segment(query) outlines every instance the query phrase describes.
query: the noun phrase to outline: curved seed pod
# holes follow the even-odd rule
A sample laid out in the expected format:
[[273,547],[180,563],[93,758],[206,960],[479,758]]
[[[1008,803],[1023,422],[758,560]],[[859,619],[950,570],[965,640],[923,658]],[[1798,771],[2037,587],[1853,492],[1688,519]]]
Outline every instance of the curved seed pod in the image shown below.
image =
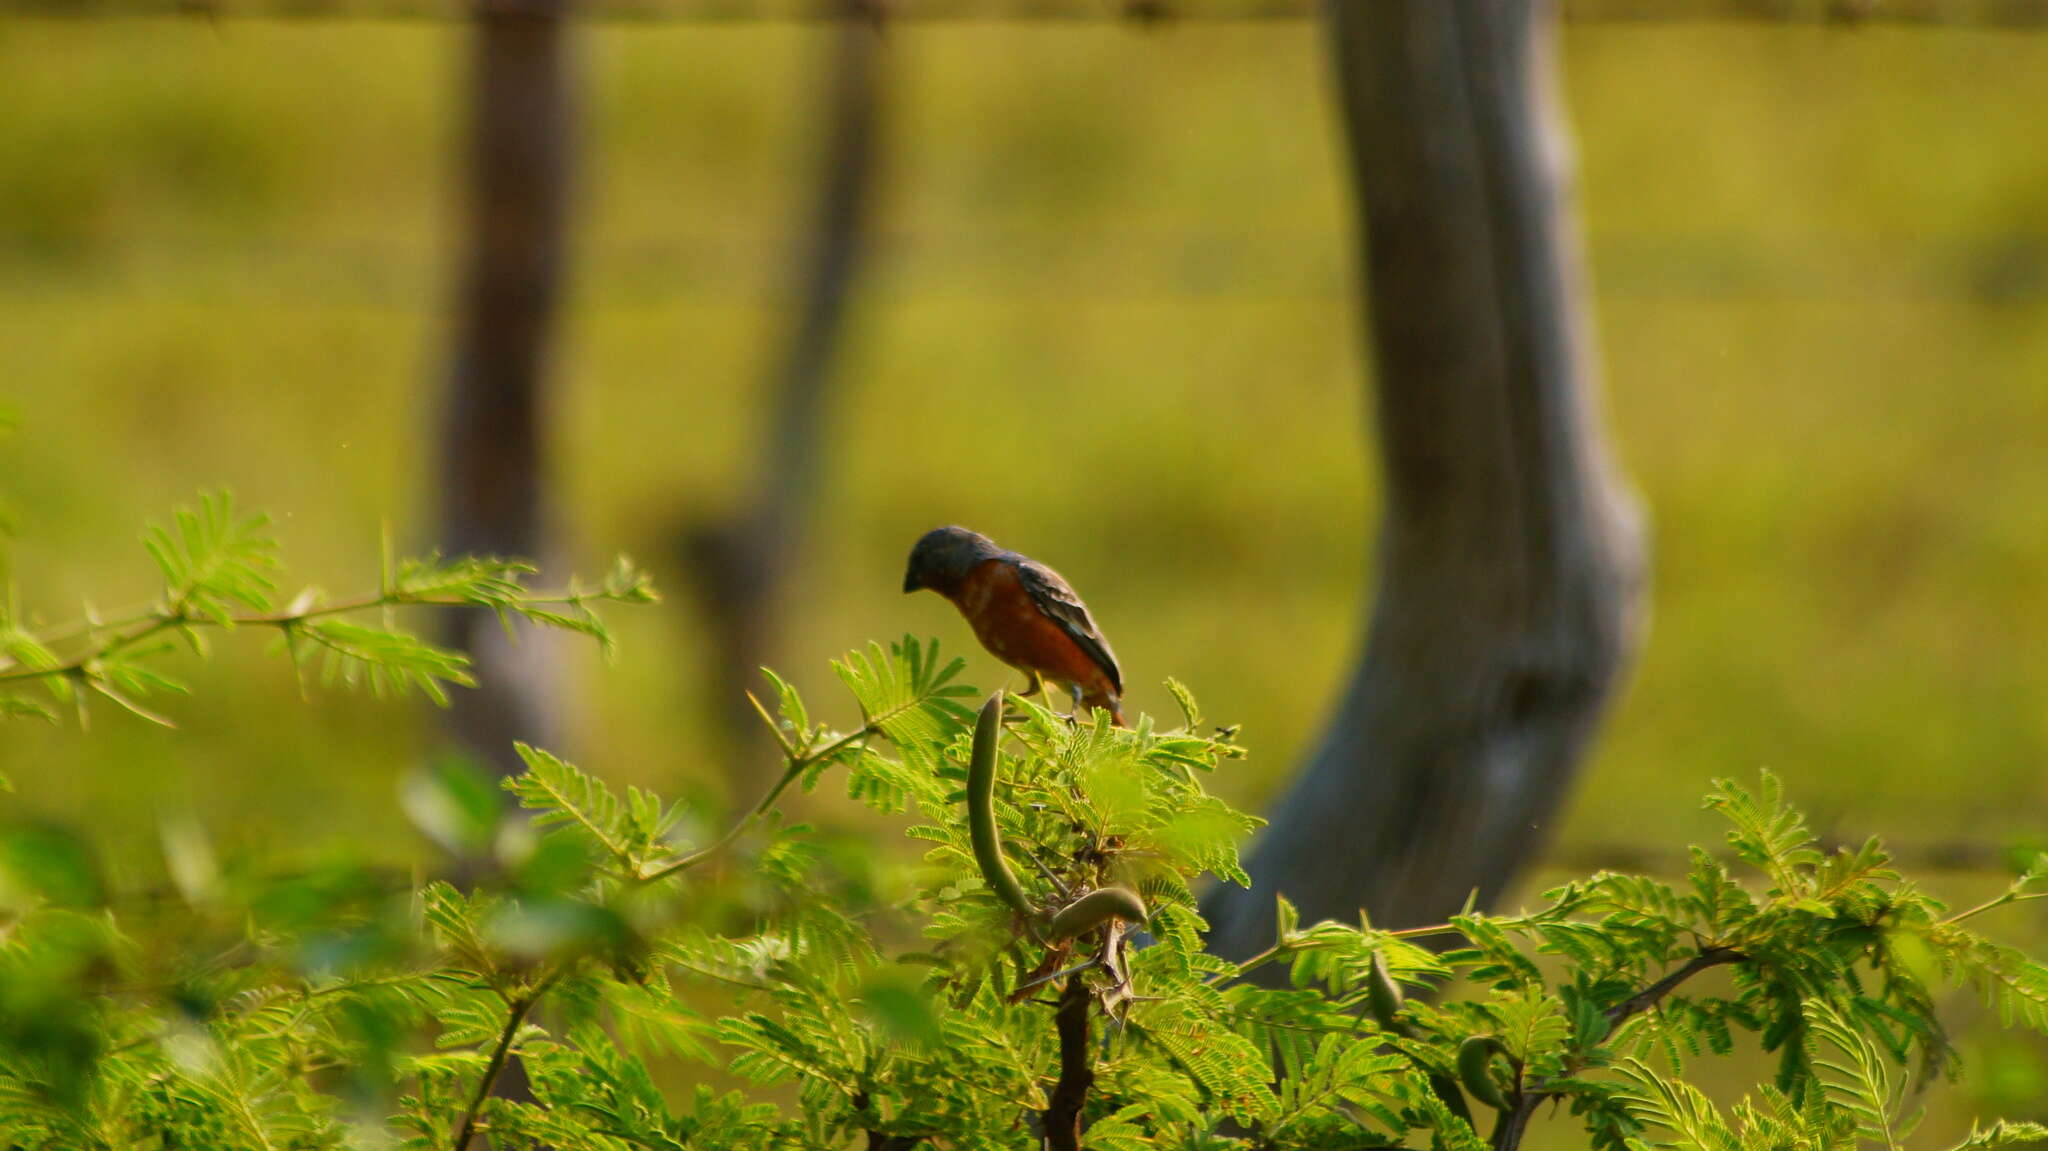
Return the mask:
[[1494,1053],[1506,1054],[1506,1046],[1495,1036],[1471,1036],[1460,1045],[1456,1059],[1459,1078],[1465,1090],[1481,1102],[1498,1110],[1508,1110],[1508,1105],[1498,1086],[1491,1077],[1489,1064]]
[[1433,1073],[1428,1076],[1431,1089],[1453,1114],[1469,1123],[1472,1118],[1463,1093],[1460,1091],[1458,1081],[1451,1076],[1440,1073]]
[[1142,924],[1148,914],[1145,903],[1136,892],[1126,887],[1110,886],[1093,891],[1068,905],[1054,916],[1049,926],[1048,941],[1057,942],[1079,935],[1114,917]]
[[1000,898],[1029,924],[1037,914],[1004,857],[994,812],[993,791],[1002,727],[1002,692],[996,692],[981,708],[976,724],[967,779],[966,797],[973,853],[984,879]]
[[1403,1004],[1403,991],[1392,977],[1381,952],[1376,950],[1372,955],[1370,975],[1367,982],[1367,1003],[1373,1018],[1385,1030],[1399,1033],[1400,1027],[1396,1017]]

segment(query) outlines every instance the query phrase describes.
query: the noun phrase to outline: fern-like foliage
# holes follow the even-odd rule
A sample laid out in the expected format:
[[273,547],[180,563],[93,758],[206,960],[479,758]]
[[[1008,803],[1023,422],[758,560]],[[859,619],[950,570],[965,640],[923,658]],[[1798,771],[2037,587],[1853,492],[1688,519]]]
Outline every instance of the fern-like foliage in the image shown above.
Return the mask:
[[[1676,881],[1604,872],[1552,888],[1530,909],[1393,932],[1359,921],[1306,923],[1282,898],[1271,948],[1239,964],[1204,950],[1196,886],[1245,880],[1237,849],[1254,824],[1207,789],[1241,750],[1174,684],[1184,725],[1117,728],[1017,700],[978,760],[961,663],[910,639],[854,652],[835,664],[849,697],[837,725],[772,674],[770,722],[785,768],[761,802],[702,843],[703,816],[529,746],[507,790],[532,819],[509,822],[490,784],[449,767],[410,778],[404,808],[434,841],[485,864],[464,885],[337,867],[285,878],[219,865],[189,829],[170,836],[184,907],[166,917],[125,901],[81,837],[52,827],[0,829],[0,1146],[453,1149],[487,1135],[494,1147],[576,1150],[1036,1148],[1080,1085],[1079,1146],[1110,1151],[1296,1151],[1396,1147],[1507,1151],[1535,1124],[1571,1125],[1595,1151],[1909,1148],[1919,1084],[1957,1067],[1935,1008],[1945,984],[1973,988],[2017,1026],[2048,1023],[2048,972],[2022,952],[1975,933],[1978,916],[2045,894],[2047,863],[1982,905],[1954,913],[1898,875],[1878,842],[1825,851],[1771,776],[1754,789],[1719,782],[1707,804],[1729,819],[1733,866],[1699,850]],[[258,610],[228,592],[207,541],[256,538],[215,514],[168,538],[191,603],[288,619],[287,642],[343,645],[390,690],[456,683],[464,669],[333,624],[317,596]],[[445,603],[534,619],[514,563],[431,559],[387,566],[379,597],[389,608]],[[784,788],[830,780],[922,849],[907,868],[878,865],[871,831],[855,838],[775,823]],[[1756,1049],[1776,1056],[1777,1076],[1722,1106],[1689,1079],[1699,1061]],[[970,762],[994,773],[991,819],[1021,898],[994,890],[964,798]],[[1976,1129],[1955,1151],[2042,1141],[2048,1128],[2010,1121]],[[596,593],[573,589],[552,609],[576,620],[583,595],[631,601],[645,585],[628,568]],[[1054,933],[1060,911],[1115,887],[1117,914]],[[33,636],[12,659],[38,676],[68,656]],[[490,1089],[515,1058],[532,1090],[515,1100]],[[99,671],[116,691],[149,686]]]
[[191,617],[230,627],[236,607],[258,612],[269,611],[281,566],[267,516],[238,514],[228,493],[204,494],[196,507],[177,508],[170,525],[151,527],[144,536],[145,547],[163,575],[165,614],[174,617]]
[[[595,609],[601,603],[645,604],[657,599],[648,578],[622,556],[595,588],[573,580],[558,592],[532,592],[521,581],[535,569],[523,561],[480,557],[385,559],[377,593],[332,600],[310,585],[281,605],[276,593],[284,569],[266,516],[239,513],[226,493],[213,493],[175,511],[169,524],[150,527],[143,541],[162,578],[162,597],[144,610],[110,617],[88,608],[81,620],[47,629],[28,629],[12,601],[0,615],[0,720],[23,716],[56,718],[56,707],[72,707],[83,724],[91,700],[103,700],[142,720],[170,727],[172,721],[147,701],[154,695],[185,692],[187,686],[162,671],[158,661],[179,638],[194,652],[205,654],[207,632],[252,628],[274,631],[305,683],[364,688],[380,697],[417,693],[446,707],[449,688],[475,686],[468,655],[431,642],[391,621],[393,610],[404,607],[477,608],[494,612],[511,628],[514,620],[589,635],[609,654],[616,640]],[[51,701],[44,701],[17,688],[37,690]]]

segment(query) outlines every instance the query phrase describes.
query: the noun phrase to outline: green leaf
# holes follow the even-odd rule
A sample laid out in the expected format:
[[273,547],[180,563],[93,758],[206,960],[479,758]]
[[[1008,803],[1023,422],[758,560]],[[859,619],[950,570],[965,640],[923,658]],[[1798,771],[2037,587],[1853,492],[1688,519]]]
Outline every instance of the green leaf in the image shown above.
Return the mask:
[[1764,871],[1772,883],[1773,896],[1794,900],[1811,894],[1815,888],[1813,870],[1823,859],[1803,816],[1785,800],[1782,782],[1771,771],[1762,772],[1760,790],[1755,796],[1729,780],[1715,780],[1715,790],[1708,798],[1705,806],[1722,814],[1734,825],[1726,837],[1740,858]]
[[1189,689],[1176,679],[1167,678],[1166,687],[1182,713],[1185,729],[1191,732],[1197,730],[1201,725],[1203,717],[1199,707]]
[[232,626],[231,610],[235,604],[258,612],[271,611],[270,593],[276,589],[275,576],[281,569],[267,516],[238,516],[227,492],[203,493],[197,507],[177,507],[170,527],[154,526],[147,530],[143,542],[163,575],[165,603],[172,615],[202,618],[222,626]]
[[659,602],[660,597],[653,585],[651,577],[636,566],[629,556],[622,553],[616,556],[601,585],[601,593],[604,598],[614,602],[629,604],[649,604]]
[[865,981],[855,998],[868,1016],[892,1041],[926,1049],[937,1047],[944,1038],[937,1007],[919,980],[903,969],[884,968],[873,973]]
[[1665,1079],[1646,1065],[1634,1059],[1626,1059],[1617,1068],[1626,1083],[1620,1097],[1640,1121],[1669,1131],[1679,1139],[1675,1144],[1657,1144],[1699,1151],[1742,1151],[1742,1141],[1723,1115],[1703,1093],[1689,1084]]
[[407,773],[400,785],[401,806],[417,828],[450,854],[472,858],[484,855],[492,845],[503,810],[502,793],[476,764],[466,759],[450,757]]
[[188,904],[196,907],[207,906],[217,902],[221,892],[220,868],[210,840],[198,822],[190,817],[165,816],[159,823],[167,869],[174,885]]
[[539,812],[534,821],[541,826],[563,826],[585,836],[592,845],[630,872],[636,868],[635,835],[626,807],[600,780],[546,751],[520,742],[514,747],[527,768],[526,773],[504,780],[502,786],[517,797],[522,806]]
[[925,646],[908,636],[886,649],[872,643],[867,650],[851,652],[832,666],[861,706],[866,723],[882,731],[915,767],[934,774],[939,766],[939,751],[969,728],[974,714],[958,700],[976,694],[971,686],[953,682],[966,665],[959,657],[940,665],[936,639]]
[[1846,1112],[1853,1119],[1858,1137],[1896,1151],[1905,1130],[1911,1128],[1911,1120],[1899,1121],[1893,1115],[1899,1104],[1899,1088],[1883,1055],[1869,1039],[1832,1006],[1821,1000],[1808,1000],[1803,1007],[1812,1062],[1830,1104]]
[[444,561],[436,552],[426,556],[401,560],[386,593],[397,602],[451,602],[502,611],[515,606],[525,593],[521,578],[537,570],[529,562],[491,557],[463,556]]
[[366,686],[378,698],[402,696],[416,689],[439,707],[450,705],[446,686],[476,687],[469,657],[461,652],[437,646],[404,631],[371,627],[340,618],[316,618],[289,625],[286,636],[295,661],[302,664],[313,655],[320,657],[322,682],[349,687]]
[[61,825],[48,822],[28,822],[0,829],[0,903],[21,911],[43,903],[64,907],[94,907],[105,903],[106,887],[97,855],[81,835]]
[[1969,1137],[1951,1147],[1950,1151],[1976,1151],[1983,1149],[2041,1142],[2048,1142],[2048,1127],[2034,1122],[2000,1120],[1989,1127],[1973,1126]]
[[28,717],[39,718],[53,722],[57,719],[56,713],[48,706],[36,701],[13,695],[0,695],[0,719]]

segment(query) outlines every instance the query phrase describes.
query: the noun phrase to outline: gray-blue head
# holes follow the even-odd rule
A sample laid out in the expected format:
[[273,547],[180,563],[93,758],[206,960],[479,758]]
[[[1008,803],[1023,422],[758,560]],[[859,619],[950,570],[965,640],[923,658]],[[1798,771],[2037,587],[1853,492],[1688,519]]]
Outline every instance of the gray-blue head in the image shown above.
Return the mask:
[[932,530],[921,537],[910,554],[903,586],[905,594],[928,588],[946,594],[955,588],[966,575],[981,563],[1006,553],[987,537],[958,526],[947,526]]

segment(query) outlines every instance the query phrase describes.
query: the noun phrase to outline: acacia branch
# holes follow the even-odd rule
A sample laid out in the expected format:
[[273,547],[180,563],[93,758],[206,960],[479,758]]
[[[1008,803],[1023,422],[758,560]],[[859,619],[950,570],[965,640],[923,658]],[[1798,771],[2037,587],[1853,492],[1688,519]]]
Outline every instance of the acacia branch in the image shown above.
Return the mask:
[[[924,1140],[927,1136],[916,1134],[891,1134],[870,1128],[864,1128],[867,1151],[909,1151]],[[868,1093],[864,1090],[854,1095],[852,1102],[855,1111],[868,1112],[872,1101]]]
[[1636,1014],[1653,1007],[1684,982],[1703,971],[1716,966],[1746,961],[1748,956],[1732,948],[1715,946],[1705,948],[1691,959],[1661,979],[1612,1007],[1605,1014],[1611,1030]]
[[729,847],[747,829],[768,812],[786,789],[808,768],[828,760],[855,743],[880,733],[882,720],[878,719],[822,747],[802,754],[786,753],[786,769],[755,806],[715,841],[645,874],[631,877],[640,884],[651,883],[694,867]]
[[[0,683],[85,675],[93,664],[168,631],[205,627],[226,631],[239,627],[268,627],[286,631],[317,618],[392,607],[492,607],[473,599],[447,596],[421,596],[391,591],[281,612],[231,614],[222,618],[171,608],[102,627],[67,625],[51,636],[95,635],[95,646],[62,663],[47,667],[13,666],[0,670]],[[504,605],[509,611],[524,607],[576,606],[610,598],[602,594],[567,590],[521,597]],[[98,639],[102,631],[120,632]]]
[[1060,1073],[1042,1116],[1045,1144],[1048,1151],[1079,1151],[1081,1113],[1094,1080],[1089,1044],[1089,1019],[1092,997],[1082,977],[1076,974],[1068,981],[1057,1006],[1054,1022],[1059,1041]]
[[[1241,961],[1233,972],[1213,974],[1204,978],[1205,983],[1227,982],[1242,977],[1250,972],[1303,949],[1310,941],[1300,938],[1291,938],[1277,943]],[[1460,933],[1462,929],[1452,924],[1434,924],[1425,926],[1378,932],[1388,939],[1414,939]]]
[[[769,811],[783,792],[809,768],[828,761],[852,745],[882,733],[887,722],[926,703],[932,696],[916,696],[869,719],[862,727],[827,744],[800,752],[776,731],[784,751],[786,766],[784,771],[756,805],[714,842],[645,874],[629,877],[639,884],[651,883],[696,866],[727,848],[749,827]],[[775,723],[756,699],[752,704],[774,731]]]
[[[1701,972],[1717,966],[1749,961],[1749,956],[1735,949],[1721,946],[1709,946],[1663,977],[1608,1009],[1605,1013],[1610,1032],[1632,1017],[1653,1008],[1678,987]],[[1539,1085],[1516,1094],[1514,1107],[1501,1112],[1491,1140],[1494,1151],[1513,1151],[1518,1147],[1537,1108],[1555,1093]],[[1583,1057],[1576,1057],[1568,1061],[1564,1076],[1570,1076],[1583,1066]]]
[[475,1133],[482,1107],[490,1095],[510,1056],[510,1051],[518,1032],[535,1005],[555,980],[556,976],[551,976],[527,994],[511,1000],[508,1020],[494,1048],[451,1147],[451,1151],[466,1151]]

